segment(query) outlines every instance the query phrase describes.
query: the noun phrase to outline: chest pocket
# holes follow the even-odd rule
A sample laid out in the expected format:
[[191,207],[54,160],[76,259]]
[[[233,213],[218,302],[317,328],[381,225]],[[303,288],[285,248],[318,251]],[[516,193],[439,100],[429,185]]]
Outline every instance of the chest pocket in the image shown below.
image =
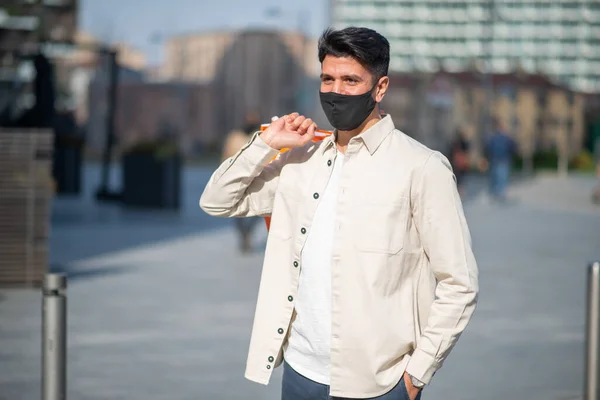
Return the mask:
[[355,216],[351,234],[353,239],[354,245],[359,251],[373,253],[396,254],[400,252],[404,246],[404,243],[409,215],[406,205],[400,203],[384,204],[366,203],[358,206],[354,212]]

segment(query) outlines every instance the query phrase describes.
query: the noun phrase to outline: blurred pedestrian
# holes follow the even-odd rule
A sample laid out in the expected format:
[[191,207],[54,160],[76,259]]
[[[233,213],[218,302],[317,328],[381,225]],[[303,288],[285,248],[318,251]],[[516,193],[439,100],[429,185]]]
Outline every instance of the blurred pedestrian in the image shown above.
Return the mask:
[[464,197],[465,191],[465,179],[471,165],[470,161],[469,152],[470,145],[463,130],[461,129],[457,129],[455,136],[451,143],[450,159],[453,169],[459,193]]
[[499,201],[506,201],[506,189],[509,183],[513,160],[516,150],[516,143],[509,134],[501,121],[497,120],[495,123],[495,129],[486,146],[486,153],[489,177],[490,193],[493,198]]
[[[243,130],[235,129],[228,134],[223,147],[222,162],[234,156],[250,139],[252,134],[256,132],[260,129],[260,123],[257,114],[251,112],[246,118]],[[248,253],[252,251],[252,235],[254,228],[261,218],[257,217],[251,217],[241,218],[234,218],[235,227],[238,234],[240,251],[244,253]]]
[[317,125],[310,119],[293,112],[272,122],[265,131],[255,134],[239,153],[216,170],[201,196],[200,205],[210,215],[225,217],[272,215],[246,371],[246,378],[267,385],[274,367],[283,364],[282,400],[337,399],[341,398],[395,400],[420,398],[422,390],[443,363],[469,321],[477,302],[478,278],[469,232],[449,161],[395,128],[390,115],[381,116],[379,106],[388,88],[389,42],[372,29],[354,27],[323,32],[318,45],[321,74],[320,100],[324,113],[336,132],[319,142],[312,142]]

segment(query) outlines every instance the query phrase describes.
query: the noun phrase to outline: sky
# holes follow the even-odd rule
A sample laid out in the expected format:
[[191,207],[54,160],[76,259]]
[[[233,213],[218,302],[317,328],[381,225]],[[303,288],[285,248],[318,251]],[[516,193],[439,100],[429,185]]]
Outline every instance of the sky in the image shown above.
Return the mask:
[[[145,52],[150,64],[154,65],[160,62],[162,55],[162,46],[164,38],[174,34],[205,31],[236,29],[251,27],[271,27],[289,30],[297,30],[301,24],[304,32],[316,38],[327,26],[329,18],[329,0],[107,0],[79,0],[79,28],[109,42],[125,42]],[[279,15],[274,15],[268,11],[279,8]]]

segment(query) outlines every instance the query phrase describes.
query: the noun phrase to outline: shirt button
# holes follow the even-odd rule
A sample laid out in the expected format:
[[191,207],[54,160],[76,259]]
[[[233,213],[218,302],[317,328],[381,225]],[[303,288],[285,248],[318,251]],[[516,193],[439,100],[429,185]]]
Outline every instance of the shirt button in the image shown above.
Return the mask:
[[319,198],[319,194],[318,193],[314,193],[313,196],[314,199],[318,199]]
[[269,362],[273,362],[274,361],[274,357],[273,356],[269,356],[268,359]]
[[305,227],[301,228],[301,233],[304,234],[306,233],[306,229],[304,228]]
[[279,328],[278,331],[279,334],[283,334],[284,330],[281,328]]
[[266,367],[267,369],[271,369],[271,365],[267,365]]
[[328,166],[331,166],[332,165],[332,161],[330,160],[328,160],[327,163]]
[[298,267],[299,265],[298,261],[294,261],[293,263],[294,267]]
[[288,296],[288,301],[292,302],[293,301],[293,297],[292,296]]

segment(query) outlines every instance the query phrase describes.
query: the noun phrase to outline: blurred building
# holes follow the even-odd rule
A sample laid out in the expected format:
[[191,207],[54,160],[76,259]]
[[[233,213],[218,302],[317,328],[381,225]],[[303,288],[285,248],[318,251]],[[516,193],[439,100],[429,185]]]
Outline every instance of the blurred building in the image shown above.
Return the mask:
[[[44,108],[47,115],[52,105],[51,100],[53,93],[50,82],[52,78],[51,67],[37,73],[43,76],[44,90],[34,87],[33,83],[35,75],[34,57],[40,53],[49,58],[53,57],[56,52],[62,51],[73,42],[77,24],[77,14],[78,0],[35,1],[5,0],[0,3],[0,118],[3,123],[12,123],[20,119],[27,110]],[[48,96],[44,100],[40,99],[41,95]]]
[[391,70],[395,72],[435,72],[441,69],[452,72],[466,71],[476,66],[487,72],[505,74],[519,68],[528,73],[546,75],[577,91],[586,92],[600,92],[600,3],[596,0],[565,1],[513,0],[447,0],[443,1],[419,0],[331,0],[333,25],[338,28],[353,25],[373,28],[388,38],[391,46]]
[[238,33],[217,62],[216,72],[212,78],[212,84],[215,88],[215,112],[218,129],[224,133],[243,126],[247,113],[256,113],[266,123],[272,116],[297,111],[303,113],[311,113],[318,99],[318,92],[310,91],[311,81],[315,80],[320,72],[320,67],[317,57],[317,47],[315,42],[296,35],[273,31],[261,30],[249,30]]
[[[183,155],[192,156],[215,150],[221,141],[220,132],[216,127],[215,98],[213,86],[209,84],[170,82],[125,81],[120,83],[117,89],[115,124],[115,131],[117,136],[116,151],[121,152],[140,142],[152,141],[160,137],[170,137],[178,140]],[[90,110],[87,137],[87,146],[88,156],[97,157],[104,151],[106,126],[106,113],[108,102],[105,86],[95,84],[90,87],[89,103],[95,105]]]
[[[475,156],[479,153],[486,136],[481,134],[486,112],[486,93],[481,84],[482,76],[476,72],[440,72],[433,74],[403,73],[390,73],[390,88],[383,102],[383,109],[393,115],[396,126],[431,147],[446,152],[457,128],[463,129],[474,145]],[[520,154],[526,157],[537,151],[557,148],[568,152],[571,157],[582,151],[585,140],[584,116],[587,96],[556,84],[542,76],[516,73],[504,74],[495,74],[491,77],[492,89],[491,113],[518,141]]]
[[119,86],[117,94],[116,130],[119,138],[118,146],[119,150],[123,150],[139,142],[154,140],[158,137],[170,136],[179,138],[180,147],[184,155],[200,154],[207,150],[206,146],[213,146],[219,141],[218,132],[214,129],[216,116],[213,111],[213,104],[214,95],[212,86],[198,83],[186,84],[175,82],[151,83],[124,83]]
[[[82,125],[87,124],[90,112],[89,93],[91,85],[101,86],[96,90],[108,91],[108,60],[106,54],[109,45],[89,33],[78,31],[75,35],[75,45],[68,53],[56,58],[55,62],[57,66],[57,79],[63,91],[68,94],[69,108],[72,108],[75,112],[77,122]],[[119,82],[139,82],[145,79],[144,71],[147,65],[146,55],[139,50],[125,43],[116,43],[109,46],[117,50],[117,59],[119,67]]]
[[[284,32],[267,29],[249,29],[240,31],[228,31],[180,35],[167,39],[164,63],[160,68],[151,70],[151,81],[141,85],[123,85],[119,88],[118,115],[126,115],[127,119],[118,117],[118,132],[121,148],[136,138],[149,139],[167,125],[178,136],[187,153],[217,148],[230,130],[242,128],[248,113],[257,114],[265,122],[275,115],[296,111],[316,116],[316,121],[326,122],[318,101],[318,90],[320,67],[317,57],[317,41],[293,32]],[[93,146],[102,148],[99,141]]]
[[[97,64],[100,57],[99,49],[108,45],[98,38],[86,32],[81,31],[77,31],[74,40],[76,46],[70,54],[68,60],[64,60],[72,65],[93,65]],[[125,43],[119,42],[109,45],[117,50],[118,54],[117,62],[120,66],[131,69],[141,71],[147,67],[147,59],[145,54],[141,51]]]
[[4,65],[10,64],[16,53],[24,53],[37,52],[42,44],[49,43],[72,43],[77,24],[77,0],[52,0],[39,1],[5,0],[0,3],[0,62]]
[[274,37],[284,45],[288,53],[303,70],[306,75],[314,77],[320,75],[320,65],[317,59],[317,47],[316,40],[296,32],[271,31],[267,30],[244,30],[240,31],[216,31],[184,34],[172,36],[166,40],[165,49],[165,58],[160,73],[160,77],[165,80],[175,80],[191,82],[210,82],[216,77],[221,61],[230,47],[236,42],[251,36],[254,38],[242,50],[248,52],[247,58],[252,59],[255,54],[264,57],[261,62],[273,57],[264,54],[265,46],[270,44],[264,40],[272,41]]
[[215,108],[217,129],[224,134],[228,131],[242,126],[245,116],[249,113],[256,113],[266,122],[273,116],[294,110],[316,116],[316,120],[325,124],[326,120],[318,104],[318,84],[320,72],[317,51],[317,39],[307,37],[303,33],[279,31],[265,28],[234,31],[201,32],[174,36],[166,40],[165,59],[159,74],[162,80],[202,83],[209,83],[215,86]]

